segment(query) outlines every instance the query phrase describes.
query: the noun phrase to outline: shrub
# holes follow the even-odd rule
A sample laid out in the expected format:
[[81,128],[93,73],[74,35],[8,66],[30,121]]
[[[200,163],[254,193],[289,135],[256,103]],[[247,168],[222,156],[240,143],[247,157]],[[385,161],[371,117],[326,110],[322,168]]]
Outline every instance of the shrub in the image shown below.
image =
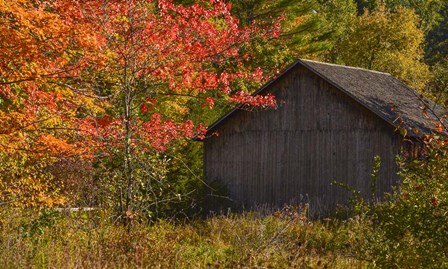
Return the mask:
[[369,206],[364,206],[360,216],[370,224],[361,226],[361,232],[366,240],[359,247],[358,258],[369,260],[380,267],[397,268],[448,268],[448,143],[446,139],[438,136],[432,136],[425,139],[427,154],[425,158],[420,159],[409,162],[399,161],[401,169],[399,173],[403,180],[401,186],[395,189],[385,202]]

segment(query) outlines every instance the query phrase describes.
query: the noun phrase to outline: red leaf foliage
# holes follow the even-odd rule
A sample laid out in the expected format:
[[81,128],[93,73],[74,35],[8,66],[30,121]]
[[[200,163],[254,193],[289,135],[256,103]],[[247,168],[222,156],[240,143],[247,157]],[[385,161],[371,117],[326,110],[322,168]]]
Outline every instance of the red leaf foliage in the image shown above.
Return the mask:
[[[179,96],[201,99],[206,106],[213,107],[217,98],[226,97],[232,101],[252,106],[276,107],[274,95],[251,96],[236,86],[245,81],[262,81],[266,79],[261,68],[251,69],[245,65],[252,55],[240,51],[241,46],[256,38],[276,37],[279,31],[279,22],[271,28],[254,25],[240,27],[238,20],[231,15],[231,5],[225,1],[219,0],[202,1],[188,6],[174,4],[172,0],[132,0],[128,1],[108,0],[61,0],[43,1],[21,0],[6,0],[0,2],[0,61],[0,103],[5,104],[0,110],[0,146],[1,150],[36,148],[28,153],[42,154],[45,147],[51,156],[68,155],[80,155],[90,156],[107,146],[121,148],[124,140],[124,130],[127,122],[132,130],[131,144],[158,150],[165,150],[171,141],[178,138],[201,137],[205,132],[205,126],[189,121],[187,112],[178,112],[182,116],[171,117],[158,109],[169,100],[176,103],[172,110],[188,111],[187,102],[168,97]],[[123,102],[123,96],[129,95],[131,111],[127,116],[119,107]]]

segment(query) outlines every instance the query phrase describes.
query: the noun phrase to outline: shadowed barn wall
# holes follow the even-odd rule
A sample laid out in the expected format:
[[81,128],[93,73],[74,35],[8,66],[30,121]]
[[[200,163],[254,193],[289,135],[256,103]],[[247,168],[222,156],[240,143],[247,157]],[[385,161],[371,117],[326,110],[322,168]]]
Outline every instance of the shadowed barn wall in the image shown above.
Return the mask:
[[401,138],[393,126],[303,66],[293,69],[269,85],[265,92],[271,92],[285,102],[276,109],[252,111],[238,109],[218,127],[219,136],[212,136],[204,140],[204,165],[206,179],[210,182],[217,181],[226,186],[229,195],[238,209],[266,205],[275,207],[302,202],[309,202],[311,211],[317,214],[333,209],[337,203],[346,203],[350,196],[347,191],[339,187],[329,185],[332,180],[344,182],[354,186],[366,196],[370,193],[370,177],[374,156],[379,155],[381,159],[381,167],[378,185],[379,194],[391,190],[391,186],[398,183],[397,169],[394,158],[400,152]]

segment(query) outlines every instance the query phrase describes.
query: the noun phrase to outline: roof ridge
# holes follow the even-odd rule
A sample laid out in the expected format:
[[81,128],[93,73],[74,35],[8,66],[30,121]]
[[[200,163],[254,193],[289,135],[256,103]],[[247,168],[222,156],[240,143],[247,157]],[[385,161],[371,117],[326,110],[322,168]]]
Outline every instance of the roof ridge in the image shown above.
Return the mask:
[[351,66],[342,65],[331,63],[322,62],[313,60],[305,59],[300,59],[302,58],[298,59],[301,61],[308,62],[312,62],[320,64],[333,66],[340,67],[344,68],[361,70],[369,72],[383,74],[392,76],[391,75],[391,74],[386,72],[382,72],[380,71],[367,69],[359,67],[355,67]]

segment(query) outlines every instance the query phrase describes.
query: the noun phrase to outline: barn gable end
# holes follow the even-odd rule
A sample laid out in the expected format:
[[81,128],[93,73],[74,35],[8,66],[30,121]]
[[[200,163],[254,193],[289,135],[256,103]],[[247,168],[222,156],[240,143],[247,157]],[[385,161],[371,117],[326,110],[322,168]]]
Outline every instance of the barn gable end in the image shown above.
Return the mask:
[[[208,181],[217,181],[226,186],[230,197],[237,208],[251,208],[264,205],[280,207],[284,204],[308,202],[316,214],[333,208],[337,203],[345,203],[349,197],[348,191],[330,185],[332,179],[353,185],[365,195],[369,193],[371,172],[374,156],[379,155],[382,161],[378,194],[388,191],[400,180],[396,174],[397,169],[394,159],[399,152],[403,141],[395,130],[394,121],[389,118],[397,116],[371,107],[364,102],[370,97],[360,89],[358,96],[353,96],[353,90],[359,87],[353,78],[346,80],[347,85],[343,88],[331,78],[338,66],[333,66],[321,72],[315,70],[325,64],[301,60],[272,82],[261,89],[263,93],[271,92],[280,100],[286,102],[274,110],[249,111],[240,106],[210,127],[210,131],[219,131],[219,137],[212,136],[204,140],[204,162],[205,176]],[[384,98],[370,105],[391,106]],[[362,70],[363,75],[376,77],[377,73]],[[389,75],[380,72],[380,77]],[[401,107],[394,111],[402,112]],[[426,126],[417,126],[423,130]],[[357,72],[361,69],[348,71]]]

